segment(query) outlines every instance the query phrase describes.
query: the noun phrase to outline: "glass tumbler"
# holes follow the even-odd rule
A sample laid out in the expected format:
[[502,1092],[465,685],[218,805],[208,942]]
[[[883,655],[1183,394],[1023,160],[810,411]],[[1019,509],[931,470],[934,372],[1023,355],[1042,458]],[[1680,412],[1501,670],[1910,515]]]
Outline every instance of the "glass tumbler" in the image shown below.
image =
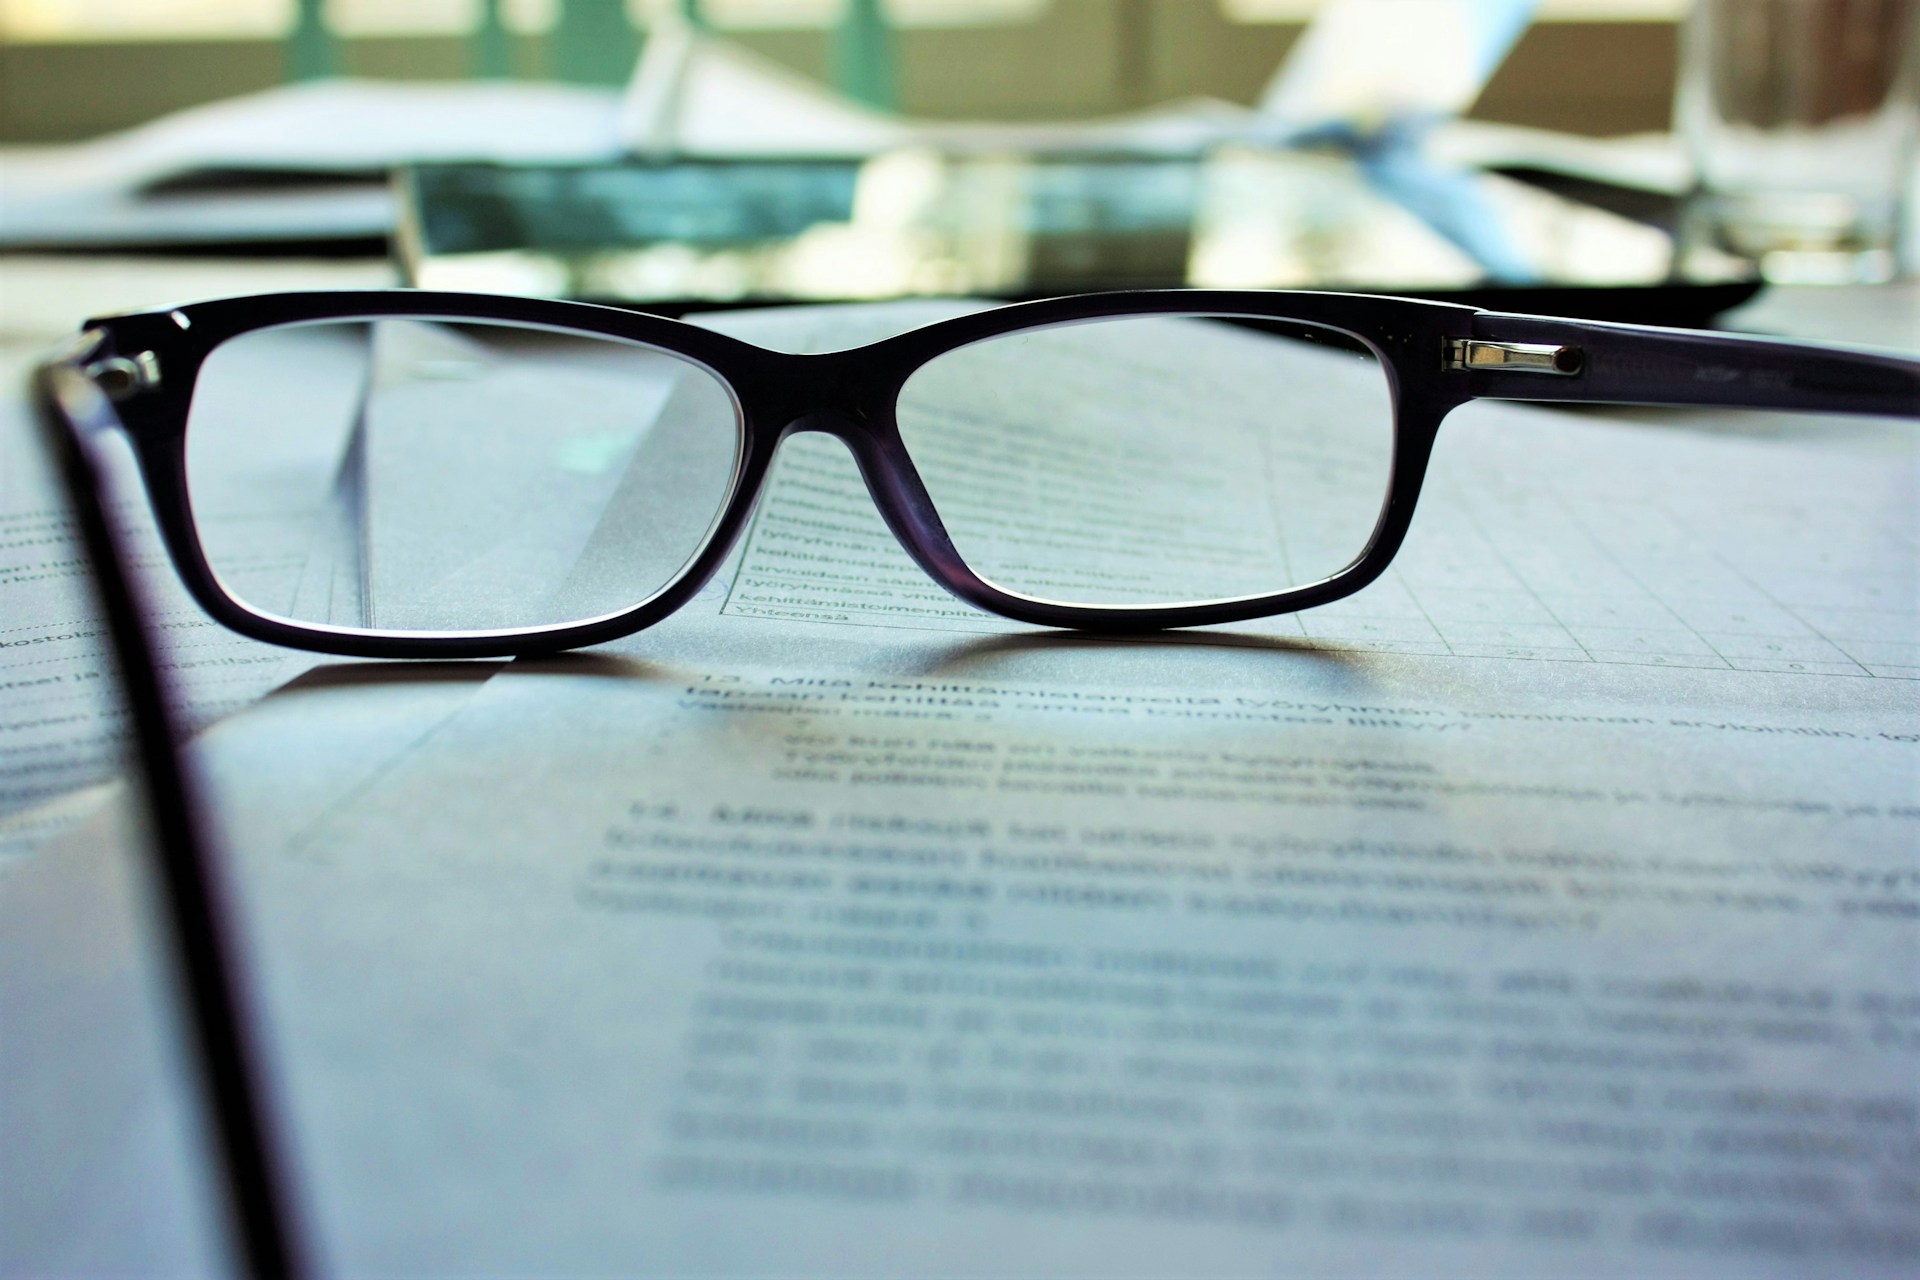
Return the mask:
[[1728,253],[1756,262],[1765,277],[1776,282],[1878,282],[1894,277],[1915,150],[1920,0],[1694,0],[1682,32],[1675,121],[1694,167],[1696,186],[1681,229],[1683,254]]

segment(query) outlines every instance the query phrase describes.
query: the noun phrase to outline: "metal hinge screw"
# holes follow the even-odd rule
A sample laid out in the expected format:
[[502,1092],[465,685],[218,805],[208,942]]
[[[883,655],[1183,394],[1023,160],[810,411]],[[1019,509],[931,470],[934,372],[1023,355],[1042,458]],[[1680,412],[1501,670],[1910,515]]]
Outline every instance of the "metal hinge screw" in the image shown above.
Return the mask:
[[84,372],[110,401],[119,402],[159,386],[160,370],[157,355],[150,350],[131,355],[107,357],[87,365]]

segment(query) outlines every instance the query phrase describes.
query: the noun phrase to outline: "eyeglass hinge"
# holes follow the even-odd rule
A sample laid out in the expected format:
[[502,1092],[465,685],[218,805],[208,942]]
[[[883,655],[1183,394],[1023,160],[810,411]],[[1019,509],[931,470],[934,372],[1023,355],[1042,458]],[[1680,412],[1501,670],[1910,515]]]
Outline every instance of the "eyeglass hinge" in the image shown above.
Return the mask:
[[160,383],[160,369],[157,354],[151,351],[143,351],[129,356],[114,356],[95,361],[85,366],[84,372],[110,401],[119,402],[141,393],[157,388]]
[[1471,339],[1447,339],[1444,346],[1445,356],[1443,367],[1450,370],[1533,373],[1561,376],[1577,375],[1584,366],[1584,353],[1580,348],[1553,344],[1516,343]]

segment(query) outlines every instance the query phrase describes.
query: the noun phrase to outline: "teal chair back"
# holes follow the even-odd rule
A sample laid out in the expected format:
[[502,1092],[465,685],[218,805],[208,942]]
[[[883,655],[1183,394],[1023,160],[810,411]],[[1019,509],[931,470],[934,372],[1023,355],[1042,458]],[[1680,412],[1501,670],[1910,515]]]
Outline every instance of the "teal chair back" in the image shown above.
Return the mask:
[[471,63],[473,74],[480,78],[497,79],[508,78],[513,74],[511,40],[503,20],[500,0],[481,0],[481,11],[472,37],[471,52]]
[[335,42],[324,20],[324,0],[298,0],[294,25],[288,37],[285,54],[287,79],[296,81],[324,78],[338,72]]
[[553,78],[567,83],[616,85],[625,83],[631,75],[638,56],[640,36],[627,13],[625,0],[561,0],[557,21],[548,36],[548,62]]
[[836,84],[847,96],[871,106],[890,110],[898,108],[897,59],[892,30],[883,10],[882,0],[848,0],[847,10],[835,34],[833,71]]

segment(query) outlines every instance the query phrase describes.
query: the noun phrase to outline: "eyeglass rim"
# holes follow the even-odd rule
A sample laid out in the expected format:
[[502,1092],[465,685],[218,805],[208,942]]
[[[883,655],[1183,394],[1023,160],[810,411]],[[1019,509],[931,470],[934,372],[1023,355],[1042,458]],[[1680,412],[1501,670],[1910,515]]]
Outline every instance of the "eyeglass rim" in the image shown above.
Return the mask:
[[[242,635],[293,648],[370,658],[455,658],[535,655],[602,643],[654,625],[688,602],[712,579],[743,532],[780,441],[799,430],[823,430],[848,444],[886,523],[919,566],[950,593],[993,614],[1041,626],[1115,633],[1238,622],[1311,608],[1354,594],[1383,574],[1407,534],[1440,422],[1454,407],[1476,398],[1617,403],[1738,405],[1920,416],[1920,360],[1804,343],[1484,311],[1457,304],[1374,295],[1294,291],[1146,290],[1089,294],[1010,304],[942,320],[850,350],[805,355],[772,351],[684,321],[587,302],[410,290],[285,293],[220,299],[88,321],[90,371],[150,352],[161,374],[156,384],[113,405],[131,444],[168,553],[193,598],[217,621]],[[194,383],[210,352],[241,334],[302,323],[406,317],[500,322],[589,335],[654,347],[708,369],[736,398],[742,436],[732,484],[705,542],[674,579],[642,603],[600,617],[537,627],[458,632],[383,631],[290,621],[253,610],[218,583],[193,524],[185,475],[185,432]],[[901,385],[923,364],[958,347],[1028,329],[1134,316],[1204,315],[1298,323],[1336,330],[1371,349],[1387,379],[1394,415],[1390,485],[1368,547],[1343,569],[1324,579],[1270,594],[1191,604],[1140,606],[1062,604],[1005,591],[978,576],[947,540],[899,436],[893,412]],[[1522,379],[1444,359],[1461,344],[1564,343],[1577,340],[1585,354],[1573,377]]]

